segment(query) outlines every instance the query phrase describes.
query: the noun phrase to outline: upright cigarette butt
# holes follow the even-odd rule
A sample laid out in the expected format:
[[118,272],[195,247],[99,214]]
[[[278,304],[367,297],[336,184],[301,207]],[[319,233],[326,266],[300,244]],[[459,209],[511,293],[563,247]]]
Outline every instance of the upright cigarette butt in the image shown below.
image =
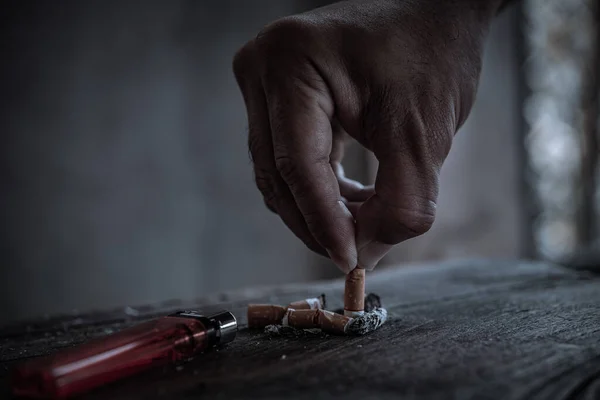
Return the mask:
[[323,294],[316,298],[310,298],[303,300],[293,302],[288,305],[288,309],[289,308],[297,310],[306,309],[325,309],[325,295]]
[[344,298],[344,315],[354,316],[364,314],[365,282],[365,270],[357,267],[348,274],[346,276]]
[[336,334],[344,334],[347,323],[353,319],[350,317],[324,310],[321,310],[319,317],[319,324],[321,328],[324,332]]
[[286,308],[278,305],[262,304],[249,304],[247,313],[248,321],[248,328],[263,328],[268,325],[276,324],[280,324],[286,312]]
[[313,310],[309,309],[300,310],[288,309],[287,316],[287,321],[288,325],[296,328],[303,329],[308,329],[319,328],[319,315],[321,310],[317,309]]

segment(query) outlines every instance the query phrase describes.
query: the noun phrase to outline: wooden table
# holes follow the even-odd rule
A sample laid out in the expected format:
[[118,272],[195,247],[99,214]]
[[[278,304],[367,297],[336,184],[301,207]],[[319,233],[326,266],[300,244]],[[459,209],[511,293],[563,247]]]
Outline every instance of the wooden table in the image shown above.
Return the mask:
[[234,342],[225,348],[208,353],[178,367],[162,368],[97,390],[82,397],[86,399],[186,399],[220,398],[229,399],[306,399],[340,397],[347,399],[600,399],[600,277],[543,263],[480,260],[405,267],[368,274],[366,290],[380,294],[392,319],[378,331],[368,336],[352,338],[344,337],[268,338],[263,333],[246,330],[245,305],[249,302],[285,303],[324,292],[328,297],[330,309],[341,306],[343,284],[339,281],[238,292],[199,300],[193,304],[173,303],[133,310],[128,308],[109,313],[54,319],[0,330],[0,398],[10,398],[6,381],[10,368],[18,361],[45,354],[180,308],[194,308],[206,312],[227,308],[238,317],[242,328]]

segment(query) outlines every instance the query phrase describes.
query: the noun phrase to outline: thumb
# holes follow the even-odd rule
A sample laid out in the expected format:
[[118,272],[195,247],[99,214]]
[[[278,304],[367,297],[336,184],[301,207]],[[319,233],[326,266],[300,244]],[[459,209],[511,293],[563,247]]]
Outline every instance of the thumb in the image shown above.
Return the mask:
[[[442,162],[434,161],[440,157],[430,157],[430,152],[424,151],[423,147],[429,148],[425,140],[407,140],[396,137],[392,140],[386,140],[385,146],[381,143],[374,145],[373,149],[379,163],[375,185],[375,194],[360,207],[357,217],[357,234],[358,266],[371,271],[394,245],[423,234],[431,228],[435,218],[439,181],[439,170]],[[411,133],[405,132],[402,134],[422,135],[415,131]],[[390,138],[390,134],[382,136]],[[406,142],[413,142],[412,146]]]

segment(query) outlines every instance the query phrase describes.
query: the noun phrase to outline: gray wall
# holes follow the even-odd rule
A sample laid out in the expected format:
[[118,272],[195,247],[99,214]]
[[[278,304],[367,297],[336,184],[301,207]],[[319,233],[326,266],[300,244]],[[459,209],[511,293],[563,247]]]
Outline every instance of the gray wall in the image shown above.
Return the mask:
[[[264,206],[253,184],[246,146],[246,115],[229,66],[235,50],[269,21],[307,6],[291,0],[231,1],[90,1],[14,2],[4,10],[2,77],[2,171],[1,224],[0,323],[41,315],[185,298],[246,286],[318,279],[339,275],[329,262],[308,252]],[[400,247],[390,259],[412,260],[473,254],[515,256],[518,238],[514,159],[514,58],[508,17],[494,31],[476,111],[459,137],[444,172],[439,219],[432,233]]]
[[32,7],[16,7],[9,28],[8,59],[4,59],[3,80],[11,100],[5,103],[2,122],[6,144],[2,151],[8,177],[2,199],[3,259],[0,293],[4,305],[1,320],[80,309],[103,308],[115,305],[136,304],[172,298],[191,298],[201,294],[248,285],[315,279],[323,276],[313,267],[315,259],[263,205],[253,184],[246,144],[246,115],[230,67],[233,53],[267,22],[298,9],[293,1],[265,0],[252,2],[236,1],[136,1],[34,2]]

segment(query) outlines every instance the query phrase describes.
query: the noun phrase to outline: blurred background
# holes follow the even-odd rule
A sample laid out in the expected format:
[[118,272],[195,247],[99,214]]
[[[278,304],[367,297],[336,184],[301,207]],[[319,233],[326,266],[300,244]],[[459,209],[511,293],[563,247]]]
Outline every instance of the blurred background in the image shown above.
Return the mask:
[[[246,287],[336,278],[341,275],[329,261],[311,253],[265,208],[254,184],[247,150],[245,107],[231,71],[233,53],[271,20],[328,3],[315,0],[198,0],[144,1],[88,0],[84,1],[13,1],[2,9],[1,148],[0,325],[40,316],[185,299]],[[478,99],[467,124],[458,134],[444,169],[436,224],[428,234],[398,246],[379,267],[418,261],[479,257],[556,259],[590,245],[596,236],[596,151],[598,47],[595,2],[583,0],[562,1],[528,0],[506,10],[495,22],[488,40]],[[367,181],[373,177],[377,162],[354,146],[345,161],[349,176]]]

